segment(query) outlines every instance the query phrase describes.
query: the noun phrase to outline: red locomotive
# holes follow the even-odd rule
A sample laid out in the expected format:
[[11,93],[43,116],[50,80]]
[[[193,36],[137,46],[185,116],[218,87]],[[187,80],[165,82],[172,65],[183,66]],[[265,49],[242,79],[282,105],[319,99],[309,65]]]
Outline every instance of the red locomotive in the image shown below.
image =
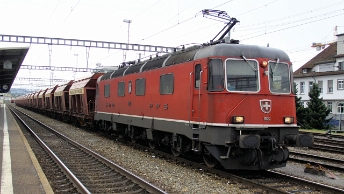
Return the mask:
[[[293,92],[293,76],[292,65],[288,56],[285,52],[273,48],[248,45],[241,45],[232,40],[226,43],[222,36],[218,41],[185,49],[127,66],[101,76],[97,75],[90,78],[98,78],[97,85],[93,85],[95,93],[84,90],[80,92],[78,88],[84,88],[86,82],[77,87],[75,81],[69,89],[69,95],[83,94],[79,100],[70,96],[69,107],[64,113],[67,117],[80,123],[94,125],[96,129],[100,129],[128,137],[135,141],[147,141],[152,149],[158,146],[168,146],[174,155],[195,153],[203,156],[205,164],[211,167],[220,164],[227,169],[236,169],[255,170],[276,168],[285,166],[289,156],[288,146],[310,147],[313,143],[313,137],[305,134],[299,134],[296,119],[295,96]],[[26,97],[17,99],[16,103],[20,105],[30,105],[30,94]],[[92,108],[92,95],[95,96],[95,108]],[[234,25],[237,20],[231,20],[230,25]],[[79,112],[83,109],[88,108],[86,112]]]

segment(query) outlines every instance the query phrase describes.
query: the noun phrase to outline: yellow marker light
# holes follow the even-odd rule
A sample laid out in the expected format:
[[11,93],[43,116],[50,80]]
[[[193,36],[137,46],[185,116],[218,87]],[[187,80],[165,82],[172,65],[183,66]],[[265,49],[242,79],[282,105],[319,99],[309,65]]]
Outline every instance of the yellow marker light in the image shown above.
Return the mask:
[[242,116],[233,116],[232,119],[232,123],[237,124],[244,123],[244,117]]
[[284,117],[284,123],[286,124],[290,124],[294,123],[294,118],[292,117]]
[[267,67],[268,63],[267,61],[262,61],[261,64],[262,69],[263,68]]

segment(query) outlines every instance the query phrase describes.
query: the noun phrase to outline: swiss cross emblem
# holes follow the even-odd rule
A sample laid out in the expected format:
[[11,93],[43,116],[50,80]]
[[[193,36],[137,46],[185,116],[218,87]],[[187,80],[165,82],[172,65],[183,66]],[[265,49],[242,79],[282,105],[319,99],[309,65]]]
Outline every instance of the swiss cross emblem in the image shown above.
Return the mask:
[[271,100],[265,99],[261,100],[260,101],[260,105],[262,112],[266,113],[266,114],[270,112],[271,110]]

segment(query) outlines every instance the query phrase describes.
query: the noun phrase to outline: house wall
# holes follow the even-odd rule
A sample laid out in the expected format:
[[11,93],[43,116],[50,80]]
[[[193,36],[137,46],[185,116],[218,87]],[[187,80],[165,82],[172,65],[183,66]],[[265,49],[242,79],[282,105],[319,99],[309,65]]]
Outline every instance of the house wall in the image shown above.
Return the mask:
[[312,71],[317,72],[323,72],[334,71],[335,69],[334,64],[332,63],[327,63],[325,64],[320,64],[315,66],[312,70]]
[[[311,82],[319,83],[319,80],[323,82],[322,92],[320,94],[320,98],[323,98],[323,103],[327,106],[332,103],[332,113],[329,114],[328,117],[329,118],[333,117],[333,119],[342,121],[342,128],[344,131],[344,117],[343,113],[341,116],[340,111],[338,111],[338,107],[339,103],[344,103],[344,89],[338,88],[338,81],[340,80],[344,80],[344,73],[342,74],[336,75],[320,76],[314,77],[310,77],[294,78],[294,82],[298,85],[296,86],[298,91],[297,96],[301,97],[301,101],[304,102],[305,107],[307,107],[307,103],[309,100],[310,83]],[[333,93],[329,92],[328,80],[333,80]],[[305,82],[305,87],[304,92],[305,93],[301,94],[301,87],[300,89],[301,82]]]
[[338,39],[337,40],[337,52],[338,56],[340,54],[344,54],[344,34],[337,35]]

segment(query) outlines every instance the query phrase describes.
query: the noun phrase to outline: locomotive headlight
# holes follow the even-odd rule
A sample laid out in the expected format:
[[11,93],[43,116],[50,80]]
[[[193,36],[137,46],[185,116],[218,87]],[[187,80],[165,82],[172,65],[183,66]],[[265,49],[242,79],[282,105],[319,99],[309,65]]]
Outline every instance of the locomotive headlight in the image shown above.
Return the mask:
[[232,123],[237,124],[244,123],[244,117],[242,116],[233,116],[232,119]]
[[264,60],[264,62],[263,60],[260,64],[260,66],[263,68],[267,67],[268,63],[268,62]]
[[284,123],[286,124],[290,124],[294,123],[294,118],[292,117],[284,117]]

